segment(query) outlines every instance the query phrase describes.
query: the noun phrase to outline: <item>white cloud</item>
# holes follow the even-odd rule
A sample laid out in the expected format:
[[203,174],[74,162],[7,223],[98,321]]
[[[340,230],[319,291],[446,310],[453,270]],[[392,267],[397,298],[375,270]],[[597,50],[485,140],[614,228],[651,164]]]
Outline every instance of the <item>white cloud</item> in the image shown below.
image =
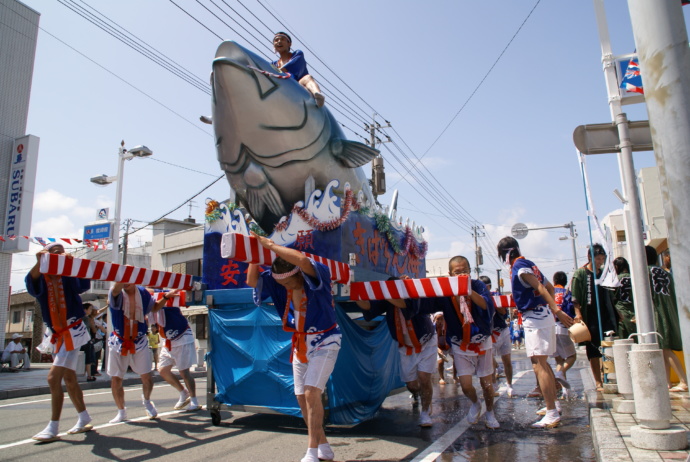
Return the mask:
[[53,189],[49,189],[34,196],[34,209],[40,211],[71,211],[77,204],[77,199],[69,197]]
[[56,216],[50,217],[44,220],[34,222],[32,226],[32,236],[63,238],[79,238],[82,234],[82,228],[75,226],[72,220],[69,216],[63,214]]

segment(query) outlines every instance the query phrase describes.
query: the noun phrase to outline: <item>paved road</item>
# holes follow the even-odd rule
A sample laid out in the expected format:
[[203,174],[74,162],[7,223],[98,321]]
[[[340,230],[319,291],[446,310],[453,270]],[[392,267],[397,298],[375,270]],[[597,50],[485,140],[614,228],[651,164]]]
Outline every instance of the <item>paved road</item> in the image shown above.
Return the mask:
[[[149,421],[140,402],[140,387],[127,387],[126,394],[130,423],[111,425],[106,422],[116,414],[109,390],[92,390],[85,393],[89,410],[94,419],[95,431],[80,435],[64,435],[61,441],[48,444],[36,444],[28,439],[46,424],[50,402],[47,395],[1,401],[0,412],[4,428],[0,435],[0,460],[47,461],[127,460],[132,461],[178,458],[185,461],[208,460],[246,461],[298,461],[303,456],[306,444],[306,431],[302,420],[284,416],[223,412],[221,425],[213,427],[208,411],[192,413],[172,411],[178,394],[169,386],[158,384],[152,395],[161,416],[159,420]],[[541,403],[535,399],[499,397],[496,408],[502,428],[493,432],[485,428],[482,420],[471,427],[463,420],[470,403],[454,385],[435,386],[433,428],[424,430],[417,426],[418,411],[412,405],[406,392],[389,397],[376,418],[353,427],[328,427],[328,435],[338,460],[397,461],[527,460],[532,461],[591,461],[595,459],[590,433],[587,404],[581,399],[583,386],[580,371],[586,363],[581,358],[568,376],[581,398],[564,402],[563,426],[552,430],[535,430],[528,427],[538,418],[534,412]],[[515,354],[515,369],[523,372],[515,383],[516,392],[522,397],[533,388],[535,381],[523,352]],[[63,414],[61,431],[67,431],[76,420],[75,410],[68,403]],[[196,379],[199,392],[205,391],[207,381]]]

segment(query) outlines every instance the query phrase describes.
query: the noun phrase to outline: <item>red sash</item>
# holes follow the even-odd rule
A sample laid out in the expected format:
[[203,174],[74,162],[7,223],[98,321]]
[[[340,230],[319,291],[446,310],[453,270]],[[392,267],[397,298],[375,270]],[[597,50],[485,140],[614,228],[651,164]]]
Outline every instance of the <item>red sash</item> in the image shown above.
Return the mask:
[[[484,355],[486,351],[480,349],[480,344],[470,343],[471,335],[471,323],[464,323],[464,317],[462,314],[459,306],[458,297],[451,297],[454,308],[459,320],[462,326],[463,334],[461,344],[459,347],[462,351],[471,351],[480,355]],[[472,306],[471,300],[468,300],[470,310]]]
[[288,332],[292,332],[292,346],[290,360],[292,363],[295,352],[298,359],[301,363],[308,363],[307,354],[306,336],[319,334],[327,332],[336,327],[337,323],[322,331],[312,332],[304,332],[305,328],[304,325],[306,320],[307,304],[307,298],[305,293],[302,297],[299,308],[294,309],[295,314],[299,313],[299,317],[295,316],[297,320],[296,329],[288,326],[287,321],[289,312],[290,304],[292,300],[292,290],[287,290],[287,300],[282,320],[283,329]]
[[59,351],[64,343],[66,351],[71,351],[75,349],[69,330],[82,322],[82,318],[69,325],[66,325],[67,319],[67,310],[62,277],[53,277],[45,275],[47,290],[49,310],[53,333],[51,337],[51,343],[55,345],[55,354]]
[[[412,322],[405,319],[401,307],[394,306],[395,311],[394,316],[396,328],[396,336],[398,341],[399,347],[406,347],[406,355],[408,356],[412,354],[414,348],[415,353],[421,353],[422,346],[416,336]],[[413,346],[405,345],[403,327],[405,326],[411,342]]]
[[[124,312],[124,298],[122,301],[122,308],[124,324],[124,336],[122,337],[116,334],[116,336],[122,340],[121,356],[126,356],[129,354],[135,354],[136,350],[134,341],[138,335],[138,322],[135,320],[133,321],[128,318]],[[130,297],[124,290],[121,293],[123,297]],[[129,300],[130,307],[132,304],[132,300]],[[136,296],[131,297],[136,299]]]
[[117,338],[121,340],[122,344],[121,353],[122,356],[126,356],[131,353],[132,354],[136,354],[136,346],[132,338],[125,338],[118,334],[117,332],[113,331],[113,333]]

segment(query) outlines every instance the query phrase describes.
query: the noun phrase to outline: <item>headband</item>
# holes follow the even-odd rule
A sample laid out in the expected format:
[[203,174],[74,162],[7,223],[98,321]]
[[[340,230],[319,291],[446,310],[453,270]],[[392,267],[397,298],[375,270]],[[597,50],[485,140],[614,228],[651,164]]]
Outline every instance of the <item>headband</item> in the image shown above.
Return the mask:
[[63,244],[58,242],[52,242],[48,244],[44,247],[45,250],[49,250],[54,247],[57,246],[61,246],[64,248]]
[[290,45],[292,41],[290,36],[287,34],[283,32],[279,32],[275,34],[274,38],[280,36],[284,37],[289,41]]
[[296,274],[300,269],[300,268],[296,266],[290,271],[285,273],[281,273],[277,274],[276,273],[272,273],[273,278],[277,280],[282,280],[290,277]]

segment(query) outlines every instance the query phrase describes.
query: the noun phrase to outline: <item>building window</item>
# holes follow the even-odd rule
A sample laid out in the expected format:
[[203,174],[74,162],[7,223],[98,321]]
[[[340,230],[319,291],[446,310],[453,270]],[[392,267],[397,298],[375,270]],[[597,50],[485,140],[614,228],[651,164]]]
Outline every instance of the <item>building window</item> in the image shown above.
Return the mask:
[[184,274],[188,274],[194,276],[201,276],[202,266],[202,261],[199,259],[193,260],[182,263],[177,263],[172,265],[171,271],[174,273]]
[[13,324],[17,324],[21,322],[21,311],[17,310],[13,310],[12,313],[12,319],[11,323]]

